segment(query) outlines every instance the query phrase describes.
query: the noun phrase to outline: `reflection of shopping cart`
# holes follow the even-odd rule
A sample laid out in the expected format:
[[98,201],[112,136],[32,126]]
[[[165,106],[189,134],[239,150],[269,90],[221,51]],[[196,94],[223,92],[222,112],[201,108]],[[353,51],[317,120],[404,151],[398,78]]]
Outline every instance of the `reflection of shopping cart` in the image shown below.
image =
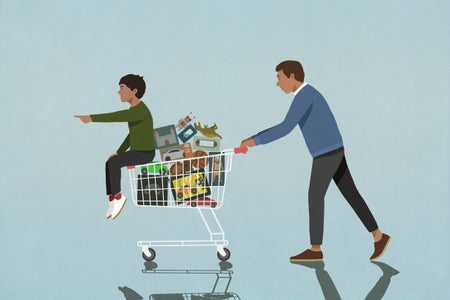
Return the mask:
[[150,300],[205,300],[230,299],[236,300],[240,300],[241,299],[237,294],[228,292],[226,293],[199,293],[167,294],[156,294],[150,295]]
[[133,200],[136,205],[140,207],[187,208],[197,210],[209,234],[209,239],[203,240],[171,240],[149,241],[138,241],[137,246],[141,248],[144,259],[148,261],[154,260],[156,253],[152,247],[210,246],[216,246],[218,258],[223,261],[228,260],[231,254],[227,248],[228,242],[225,238],[223,229],[214,211],[222,207],[224,199],[226,183],[232,167],[232,159],[234,154],[247,153],[247,148],[235,148],[214,154],[197,156],[166,162],[155,162],[148,164],[128,167]]
[[196,270],[174,269],[159,269],[157,264],[153,262],[145,262],[146,269],[141,272],[148,274],[158,274],[160,275],[165,274],[194,275],[207,274],[216,275],[216,279],[210,292],[181,293],[161,294],[154,294],[150,295],[150,300],[165,300],[163,299],[172,300],[177,299],[184,300],[207,299],[229,299],[238,300],[241,298],[235,293],[228,291],[232,277],[233,271],[231,270],[232,264],[228,262],[219,262],[220,269],[216,270]]

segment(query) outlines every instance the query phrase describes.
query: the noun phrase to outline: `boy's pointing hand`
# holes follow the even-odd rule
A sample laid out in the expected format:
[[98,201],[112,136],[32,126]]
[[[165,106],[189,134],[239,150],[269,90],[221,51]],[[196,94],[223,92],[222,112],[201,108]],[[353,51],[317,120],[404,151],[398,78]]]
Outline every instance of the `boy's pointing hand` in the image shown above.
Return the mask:
[[88,123],[92,122],[92,120],[90,116],[88,115],[76,115],[73,117],[78,118],[84,123]]

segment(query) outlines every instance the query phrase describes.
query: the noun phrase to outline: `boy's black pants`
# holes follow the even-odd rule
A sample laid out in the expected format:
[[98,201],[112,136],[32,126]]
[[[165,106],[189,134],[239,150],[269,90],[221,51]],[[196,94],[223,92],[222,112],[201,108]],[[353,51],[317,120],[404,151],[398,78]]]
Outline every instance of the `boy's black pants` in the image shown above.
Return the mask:
[[155,155],[155,150],[147,151],[141,151],[131,150],[112,157],[106,162],[106,195],[114,195],[121,192],[121,188],[120,184],[121,178],[121,168],[126,166],[139,165],[148,163],[152,162]]

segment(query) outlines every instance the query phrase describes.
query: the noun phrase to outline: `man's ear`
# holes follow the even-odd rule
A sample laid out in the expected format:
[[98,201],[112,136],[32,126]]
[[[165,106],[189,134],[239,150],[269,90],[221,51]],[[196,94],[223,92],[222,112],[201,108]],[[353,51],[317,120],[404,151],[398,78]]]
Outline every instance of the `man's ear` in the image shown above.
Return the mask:
[[295,77],[294,73],[291,73],[289,77],[289,79],[294,79],[295,81]]
[[131,91],[134,93],[135,96],[137,94],[138,90],[139,89],[135,88]]

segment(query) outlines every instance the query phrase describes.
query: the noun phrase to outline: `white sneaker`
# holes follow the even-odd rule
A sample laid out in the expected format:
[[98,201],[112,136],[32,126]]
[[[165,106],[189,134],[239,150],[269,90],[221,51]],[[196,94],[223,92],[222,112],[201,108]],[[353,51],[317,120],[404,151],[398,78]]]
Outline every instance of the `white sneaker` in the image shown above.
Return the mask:
[[113,200],[114,201],[109,201],[109,205],[108,209],[106,213],[106,218],[110,218],[112,214],[114,207],[114,205],[115,201]]
[[121,212],[125,204],[127,199],[122,194],[120,199],[116,199],[113,201],[114,203],[112,212],[111,217],[113,219],[115,219]]

